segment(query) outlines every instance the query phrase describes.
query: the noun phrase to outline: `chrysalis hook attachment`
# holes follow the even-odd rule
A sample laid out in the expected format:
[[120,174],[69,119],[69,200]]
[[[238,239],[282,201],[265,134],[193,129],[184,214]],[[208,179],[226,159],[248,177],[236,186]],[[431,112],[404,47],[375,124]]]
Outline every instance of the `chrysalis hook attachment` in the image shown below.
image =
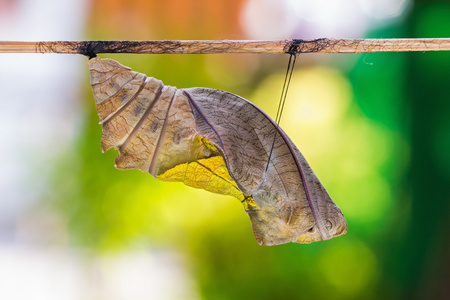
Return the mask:
[[287,52],[285,52],[291,55],[297,55],[295,54],[301,53],[300,45],[305,41],[302,39],[292,39],[292,43],[291,43],[289,48]]

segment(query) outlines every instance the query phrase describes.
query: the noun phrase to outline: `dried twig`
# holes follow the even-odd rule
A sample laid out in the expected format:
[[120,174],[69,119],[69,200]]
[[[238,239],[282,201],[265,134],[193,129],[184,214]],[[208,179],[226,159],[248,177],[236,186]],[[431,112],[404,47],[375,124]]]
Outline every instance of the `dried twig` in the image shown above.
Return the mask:
[[313,40],[302,40],[298,39],[290,40],[261,41],[251,40],[186,40],[182,41],[170,40],[138,41],[61,41],[39,42],[0,41],[0,53],[54,53],[81,54],[93,57],[99,53],[179,54],[201,54],[224,53],[353,53],[386,52],[425,51],[450,51],[450,38],[424,39],[332,39],[322,38]]

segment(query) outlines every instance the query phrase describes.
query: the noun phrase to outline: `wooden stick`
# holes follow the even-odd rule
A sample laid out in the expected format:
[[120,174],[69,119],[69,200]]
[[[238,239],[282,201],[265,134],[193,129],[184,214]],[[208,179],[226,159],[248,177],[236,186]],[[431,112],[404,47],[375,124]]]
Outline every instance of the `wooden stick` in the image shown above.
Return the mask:
[[298,39],[288,40],[261,41],[255,40],[179,40],[129,41],[60,41],[38,42],[0,41],[0,53],[52,53],[81,54],[92,57],[99,53],[127,53],[150,54],[201,54],[224,53],[359,53],[382,52],[429,51],[450,51],[450,38],[424,39],[333,39],[323,38],[313,40],[302,40]]

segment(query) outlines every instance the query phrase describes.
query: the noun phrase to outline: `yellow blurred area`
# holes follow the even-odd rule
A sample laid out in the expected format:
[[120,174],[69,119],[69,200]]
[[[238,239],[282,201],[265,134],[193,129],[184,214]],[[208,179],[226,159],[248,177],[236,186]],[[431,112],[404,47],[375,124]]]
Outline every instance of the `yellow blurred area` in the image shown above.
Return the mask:
[[339,242],[330,247],[323,252],[318,265],[320,270],[333,292],[329,290],[325,289],[324,293],[336,299],[358,298],[358,295],[364,294],[368,294],[374,287],[379,275],[378,264],[377,258],[370,248],[363,243],[353,239],[347,239],[347,242]]
[[209,192],[188,187],[181,183],[159,182],[146,173],[138,185],[127,182],[122,184],[118,183],[111,185],[104,191],[103,196],[99,201],[102,205],[101,211],[97,214],[101,219],[97,220],[105,230],[99,237],[100,239],[95,242],[101,251],[116,251],[123,248],[125,241],[142,240],[147,234],[160,243],[173,243],[182,245],[188,243],[188,239],[193,239],[198,231],[203,231],[206,227],[219,228],[239,216],[244,221],[245,213],[242,208],[242,204],[234,197],[228,196],[219,196]]

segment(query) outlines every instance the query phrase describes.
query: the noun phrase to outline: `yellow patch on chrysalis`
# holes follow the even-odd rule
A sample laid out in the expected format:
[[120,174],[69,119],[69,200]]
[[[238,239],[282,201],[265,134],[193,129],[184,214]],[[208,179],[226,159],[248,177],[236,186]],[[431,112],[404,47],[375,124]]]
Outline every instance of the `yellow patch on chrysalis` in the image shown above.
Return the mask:
[[[245,210],[254,210],[258,207],[251,196],[245,196],[239,189],[236,183],[229,174],[224,160],[222,156],[218,155],[178,165],[157,176],[157,179],[172,182],[182,182],[191,187],[203,189],[214,193],[233,196],[243,203]],[[208,142],[206,138],[200,136],[200,143],[204,145],[213,153],[220,153],[215,146]],[[196,136],[194,140],[194,145],[199,142]]]
[[188,163],[180,164],[156,177],[160,180],[174,182],[182,182],[187,185],[196,188],[200,188],[215,193],[233,196],[242,201],[246,198],[238,188],[235,182],[230,177],[222,156],[215,156],[213,157],[207,158]]

